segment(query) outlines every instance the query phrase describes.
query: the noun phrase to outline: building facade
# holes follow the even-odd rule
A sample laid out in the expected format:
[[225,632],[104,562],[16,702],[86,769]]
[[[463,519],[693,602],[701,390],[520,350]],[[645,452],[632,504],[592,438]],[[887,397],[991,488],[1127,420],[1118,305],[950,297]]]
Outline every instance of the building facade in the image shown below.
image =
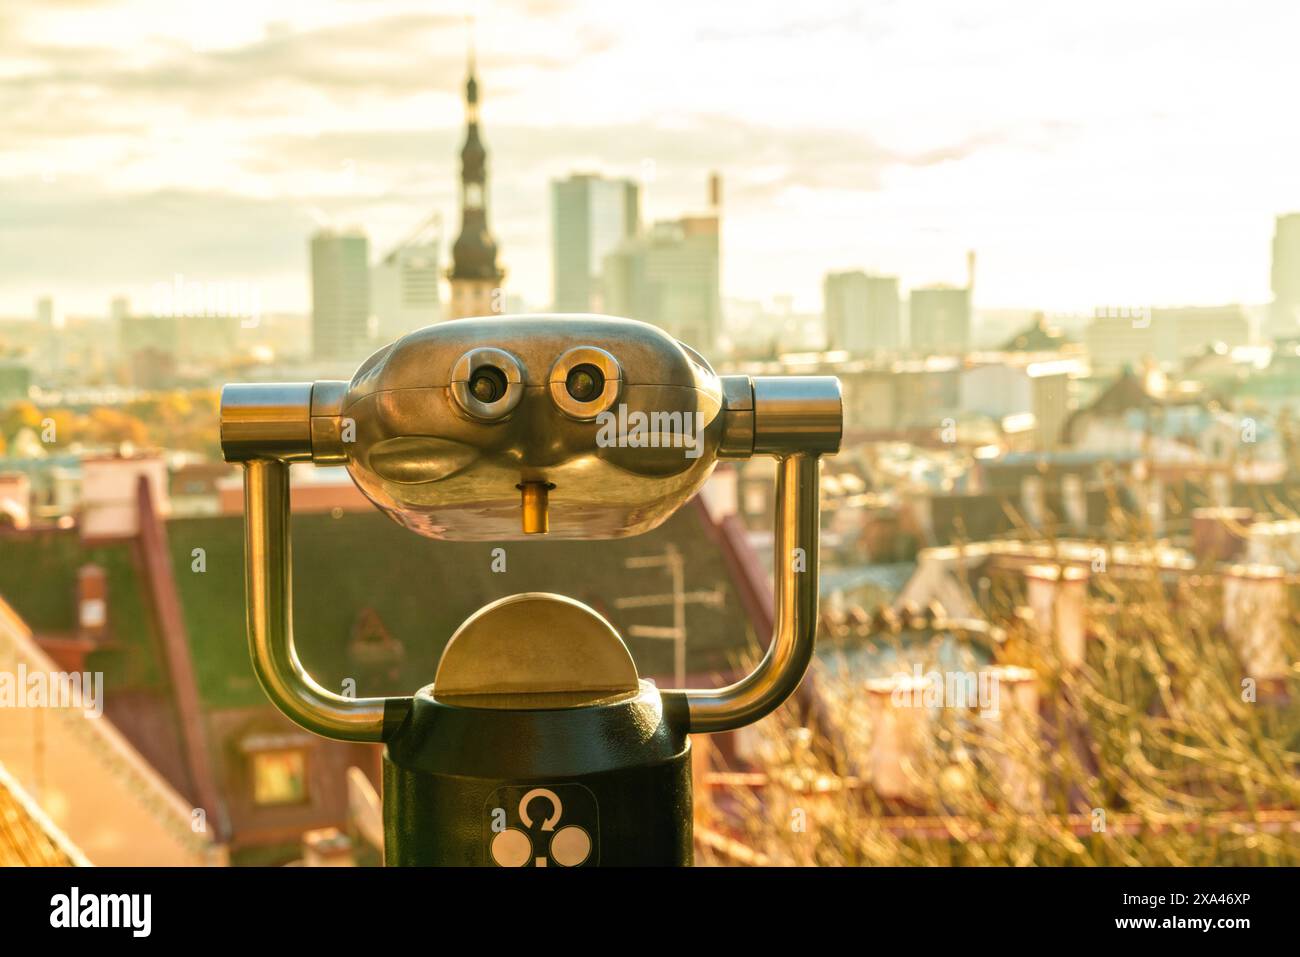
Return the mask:
[[967,288],[940,286],[912,289],[909,302],[910,346],[912,351],[926,355],[939,354],[963,354],[969,350],[971,334],[971,290]]
[[552,247],[554,311],[562,313],[604,312],[602,271],[606,257],[620,245],[638,234],[640,225],[640,187],[634,180],[608,179],[592,174],[572,174],[569,178],[552,182]]
[[900,306],[898,280],[894,277],[869,275],[861,270],[826,274],[824,285],[824,301],[827,347],[832,350],[844,350],[854,355],[897,352],[900,346]]
[[392,341],[414,330],[439,321],[441,314],[439,243],[435,240],[427,242],[412,242],[401,245],[373,266],[371,273],[372,300],[378,338],[382,342]]
[[1094,369],[1113,370],[1129,365],[1138,365],[1145,357],[1164,363],[1174,363],[1202,354],[1208,345],[1221,343],[1230,349],[1250,342],[1250,323],[1244,309],[1238,305],[1223,306],[1113,310],[1099,310],[1083,336]]
[[1294,337],[1300,335],[1300,212],[1277,217],[1272,249],[1272,270],[1271,274],[1273,299],[1267,332],[1277,337]]
[[370,303],[369,240],[361,230],[338,231],[326,228],[313,236],[310,243],[312,290],[312,349],[314,358],[330,360],[351,360],[363,358],[371,342],[369,326]]
[[605,259],[605,311],[657,325],[678,339],[707,355],[713,352],[721,331],[720,265],[719,217],[712,214],[656,223],[646,235],[627,242]]

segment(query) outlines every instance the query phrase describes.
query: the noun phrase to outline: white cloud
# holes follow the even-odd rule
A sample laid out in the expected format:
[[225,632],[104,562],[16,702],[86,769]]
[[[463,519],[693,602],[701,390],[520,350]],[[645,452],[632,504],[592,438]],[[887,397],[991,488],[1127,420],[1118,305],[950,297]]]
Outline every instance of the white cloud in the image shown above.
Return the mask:
[[[1295,5],[1100,1],[1085,5],[929,2],[710,5],[674,0],[654,5],[524,0],[477,8],[486,138],[492,155],[492,216],[514,287],[539,304],[550,293],[546,182],[573,167],[635,175],[654,162],[648,214],[665,217],[700,206],[709,169],[725,174],[725,283],[730,294],[761,297],[788,291],[814,306],[825,269],[856,265],[898,272],[906,283],[961,279],[967,247],[982,252],[978,300],[985,304],[1085,309],[1098,302],[1266,299],[1272,215],[1300,205],[1300,133],[1287,112],[1300,78],[1293,45],[1300,23]],[[0,241],[0,312],[27,312],[34,290],[102,304],[116,289],[152,278],[161,252],[239,268],[251,234],[291,306],[305,304],[302,251],[313,210],[365,222],[380,247],[437,208],[455,225],[455,158],[460,132],[466,4],[400,0],[43,2],[7,0],[0,18],[0,103],[7,140],[0,167]],[[105,211],[148,224],[101,262],[68,268],[66,249],[93,253]],[[169,222],[163,198],[184,196],[183,217]]]

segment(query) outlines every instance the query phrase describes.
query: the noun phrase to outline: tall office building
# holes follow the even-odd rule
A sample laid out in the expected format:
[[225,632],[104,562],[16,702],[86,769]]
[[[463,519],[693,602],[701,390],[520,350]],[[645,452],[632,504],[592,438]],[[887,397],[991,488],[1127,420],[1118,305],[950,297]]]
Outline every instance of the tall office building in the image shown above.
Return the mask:
[[441,319],[439,247],[440,243],[437,238],[426,241],[409,241],[400,245],[372,267],[371,274],[372,311],[377,321],[376,334],[381,342],[390,342],[412,331],[437,322]]
[[363,357],[371,345],[369,327],[370,301],[369,248],[368,237],[361,230],[337,231],[326,229],[311,238],[312,312],[312,334],[313,354],[316,359],[354,360]]
[[169,388],[177,383],[182,338],[181,319],[175,316],[133,315],[128,313],[118,321],[118,351],[122,360],[121,367],[124,383],[138,388],[153,389]]
[[479,131],[479,97],[474,55],[471,49],[465,93],[467,129],[465,142],[461,152],[462,172],[462,228],[452,250],[453,263],[448,275],[451,288],[450,319],[490,315],[500,310],[500,292],[506,273],[497,263],[497,244],[489,230],[487,218],[487,152]]
[[41,340],[39,354],[42,361],[42,372],[55,372],[62,366],[64,357],[63,347],[64,341],[62,322],[56,313],[54,299],[49,296],[43,296],[37,299],[35,316]]
[[828,350],[843,350],[855,355],[896,352],[900,345],[900,305],[898,280],[894,277],[868,275],[862,271],[827,273],[824,283],[824,310]]
[[1272,269],[1271,273],[1273,300],[1267,333],[1275,337],[1291,337],[1300,336],[1300,212],[1277,217],[1272,249]]
[[110,300],[109,313],[109,318],[111,322],[120,324],[122,320],[129,316],[131,309],[129,297],[124,296],[115,296]]
[[606,257],[602,274],[606,312],[653,323],[706,355],[712,352],[721,334],[719,181],[715,173],[710,179],[710,213],[657,223],[645,234],[626,241]]
[[552,182],[552,225],[553,303],[555,312],[576,313],[605,311],[601,279],[605,258],[621,244],[639,233],[640,188],[634,180],[608,179],[592,174],[572,174],[566,179]]
[[969,287],[930,286],[912,290],[909,303],[910,350],[924,354],[963,354],[969,350],[971,329],[971,291]]

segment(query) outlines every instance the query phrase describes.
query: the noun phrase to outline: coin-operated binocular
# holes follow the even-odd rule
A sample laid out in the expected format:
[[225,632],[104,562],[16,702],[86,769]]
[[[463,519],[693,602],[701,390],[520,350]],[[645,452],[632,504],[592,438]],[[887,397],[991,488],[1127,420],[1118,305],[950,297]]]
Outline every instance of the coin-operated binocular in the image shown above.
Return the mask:
[[[225,458],[245,466],[247,633],[256,674],[275,706],[300,726],[331,739],[385,742],[383,792],[386,863],[533,866],[688,864],[692,858],[690,734],[725,731],[754,723],[785,701],[800,683],[813,655],[817,609],[819,456],[838,452],[842,428],[841,392],[836,378],[717,376],[704,358],[655,327],[630,320],[576,315],[455,320],[415,331],[373,354],[348,382],[228,385],[221,399],[221,440]],[[660,690],[641,678],[624,642],[608,621],[578,601],[554,594],[522,593],[486,605],[461,625],[445,648],[432,682],[409,697],[351,698],[328,691],[305,671],[295,650],[291,606],[289,466],[295,462],[345,466],[362,492],[399,524],[433,539],[500,542],[535,535],[569,539],[619,538],[656,528],[696,493],[719,460],[756,456],[776,457],[774,635],[760,664],[744,679],[723,688]]]

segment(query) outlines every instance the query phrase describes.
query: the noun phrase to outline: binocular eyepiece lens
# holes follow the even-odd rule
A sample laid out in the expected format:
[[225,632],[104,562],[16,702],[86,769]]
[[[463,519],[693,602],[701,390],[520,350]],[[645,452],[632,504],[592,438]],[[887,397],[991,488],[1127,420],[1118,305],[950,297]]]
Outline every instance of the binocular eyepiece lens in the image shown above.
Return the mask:
[[504,372],[493,366],[483,366],[475,370],[470,380],[469,391],[473,398],[479,402],[486,404],[491,404],[501,399],[505,395],[507,387],[507,380]]
[[576,402],[590,402],[600,397],[605,387],[605,379],[603,373],[596,366],[589,364],[583,364],[571,369],[566,379],[566,389],[568,393]]

